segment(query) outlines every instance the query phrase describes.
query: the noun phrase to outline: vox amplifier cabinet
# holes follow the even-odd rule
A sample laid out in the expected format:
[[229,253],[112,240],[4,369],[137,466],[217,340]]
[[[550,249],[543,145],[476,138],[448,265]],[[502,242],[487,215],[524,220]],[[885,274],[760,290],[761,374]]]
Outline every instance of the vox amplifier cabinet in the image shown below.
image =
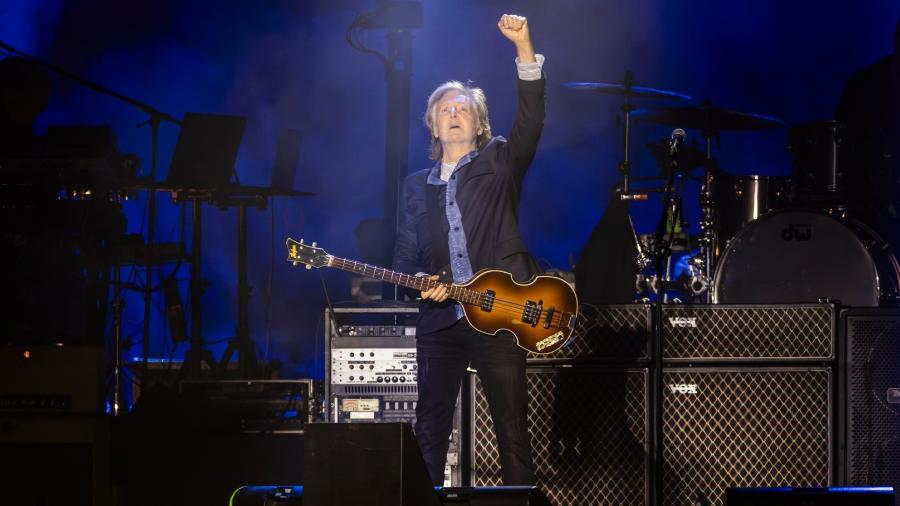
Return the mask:
[[663,317],[664,359],[669,362],[735,361],[766,362],[817,362],[830,361],[835,358],[836,315],[834,306],[829,304],[786,304],[778,305],[669,305],[663,308]]
[[664,504],[706,504],[712,506],[724,506],[726,489],[734,487],[821,487],[832,485],[834,452],[833,448],[832,371],[830,367],[749,367],[703,367],[665,368],[663,376],[664,384],[663,397]]
[[[578,506],[588,504],[649,505],[650,481],[649,440],[648,369],[575,364],[567,367],[556,365],[529,366],[526,371],[528,398],[528,421],[534,460],[536,484],[553,504],[560,506]],[[471,484],[475,486],[502,486],[499,452],[488,403],[479,379],[473,372],[469,377],[467,393],[470,397],[471,439],[468,449],[471,466]]]
[[[696,504],[723,506],[728,487],[786,486],[819,487],[833,484],[832,375],[831,367],[742,367],[666,367],[663,374],[664,499],[659,503],[669,505]],[[592,364],[529,366],[526,373],[529,400],[528,416],[537,485],[556,506],[579,506],[584,504],[651,505],[651,406],[650,369]],[[499,455],[488,404],[478,378],[471,374],[469,385],[471,441],[467,449],[471,464],[471,484],[477,486],[501,485]]]

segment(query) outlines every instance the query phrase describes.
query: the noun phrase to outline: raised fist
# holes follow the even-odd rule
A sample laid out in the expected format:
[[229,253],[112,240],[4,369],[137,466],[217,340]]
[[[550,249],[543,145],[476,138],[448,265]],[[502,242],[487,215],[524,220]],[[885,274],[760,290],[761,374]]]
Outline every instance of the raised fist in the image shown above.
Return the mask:
[[498,28],[502,34],[514,43],[519,44],[519,43],[530,42],[530,37],[527,19],[522,16],[507,14],[503,14],[498,23]]

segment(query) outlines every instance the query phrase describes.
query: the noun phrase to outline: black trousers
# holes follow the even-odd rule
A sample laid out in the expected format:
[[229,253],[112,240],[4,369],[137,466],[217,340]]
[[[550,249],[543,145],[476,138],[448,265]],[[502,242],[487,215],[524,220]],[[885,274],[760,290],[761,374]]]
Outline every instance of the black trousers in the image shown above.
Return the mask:
[[447,329],[417,337],[418,389],[419,399],[416,406],[416,437],[434,485],[443,485],[444,470],[457,395],[469,364],[477,370],[489,405],[497,441],[501,465],[501,473],[504,485],[534,485],[533,463],[527,426],[527,390],[525,368],[525,351],[515,345],[514,335],[504,331],[492,336],[476,331],[463,319]]

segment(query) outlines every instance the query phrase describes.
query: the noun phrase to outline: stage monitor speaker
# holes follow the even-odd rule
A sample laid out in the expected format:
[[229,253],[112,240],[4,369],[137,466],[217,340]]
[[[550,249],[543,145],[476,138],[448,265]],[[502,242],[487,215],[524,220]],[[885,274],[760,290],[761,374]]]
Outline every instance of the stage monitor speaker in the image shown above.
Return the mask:
[[229,506],[286,506],[293,505],[302,506],[303,502],[303,486],[254,486],[242,486],[233,492],[229,502]]
[[502,486],[498,487],[477,487],[443,488],[438,491],[442,505],[461,506],[552,506],[547,498],[537,487],[521,486]]
[[440,502],[429,477],[419,448],[409,424],[399,423],[367,424],[319,423],[308,425],[304,437],[304,505],[309,506],[380,505],[405,506],[439,506]]
[[782,488],[764,488],[730,489],[726,491],[726,506],[757,506],[761,505],[770,506],[844,506],[850,504],[854,506],[894,506],[894,489],[883,487],[840,487],[818,488],[797,488],[786,487]]
[[[570,367],[528,367],[527,372],[529,429],[535,468],[536,484],[556,506],[594,504],[638,505],[647,503],[649,487],[649,455],[645,446],[648,434],[647,368],[574,366]],[[471,399],[471,484],[478,486],[496,486],[502,484],[497,444],[487,401],[478,379],[472,373],[469,384]]]
[[900,311],[885,309],[853,309],[842,312],[843,329],[845,333],[846,359],[846,371],[844,376],[846,439],[846,483],[850,485],[874,485],[900,487]]

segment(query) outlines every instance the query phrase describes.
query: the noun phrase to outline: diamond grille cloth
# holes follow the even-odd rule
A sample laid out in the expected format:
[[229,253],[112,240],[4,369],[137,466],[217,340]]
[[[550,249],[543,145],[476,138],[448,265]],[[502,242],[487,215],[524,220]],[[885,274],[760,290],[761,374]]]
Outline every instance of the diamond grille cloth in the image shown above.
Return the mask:
[[720,359],[743,358],[772,360],[788,359],[794,363],[798,359],[811,359],[828,360],[833,357],[834,311],[831,305],[768,305],[758,306],[667,307],[663,309],[664,357],[668,359]]
[[[645,390],[647,383],[647,369],[619,369],[592,367],[548,368],[529,368],[527,375],[529,398],[529,429],[535,466],[537,484],[554,505],[645,505],[647,483],[648,455],[645,449],[647,411]],[[486,399],[476,378],[473,399],[473,486],[501,486],[499,457]]]
[[672,369],[664,373],[664,504],[683,505],[700,498],[707,500],[702,504],[723,505],[725,489],[729,487],[789,486],[810,487],[830,485],[831,471],[831,371],[827,368]]

